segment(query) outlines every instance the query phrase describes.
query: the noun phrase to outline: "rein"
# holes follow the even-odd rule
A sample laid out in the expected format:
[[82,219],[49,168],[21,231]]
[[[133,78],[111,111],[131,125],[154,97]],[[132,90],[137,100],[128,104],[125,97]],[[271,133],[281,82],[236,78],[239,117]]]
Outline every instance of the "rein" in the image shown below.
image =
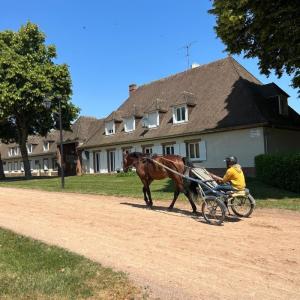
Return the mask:
[[[166,166],[165,165],[158,162],[153,159],[149,158],[146,158],[156,164],[173,173],[183,178],[199,183],[201,183],[201,181],[186,175],[180,173]],[[171,160],[165,159],[169,161]]]
[[[174,170],[155,160],[149,157],[143,157],[143,159],[148,160],[171,172],[179,176],[188,180],[193,181],[199,184],[201,183],[201,181],[191,177],[187,175],[185,175]],[[135,167],[135,162],[133,162],[126,168],[133,167],[131,166]],[[160,157],[163,159],[172,163],[174,163],[174,162],[170,160],[163,157]],[[191,169],[191,167],[184,165],[186,168]]]

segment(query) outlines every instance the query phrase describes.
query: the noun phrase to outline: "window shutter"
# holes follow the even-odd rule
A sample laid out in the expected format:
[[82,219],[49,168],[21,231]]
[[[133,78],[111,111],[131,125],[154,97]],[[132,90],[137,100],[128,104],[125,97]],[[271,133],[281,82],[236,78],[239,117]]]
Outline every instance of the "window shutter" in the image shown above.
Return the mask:
[[180,143],[179,146],[179,155],[183,156],[181,157],[186,157],[187,155],[186,148],[186,144],[184,143]]
[[176,155],[180,155],[180,148],[179,144],[175,144],[173,145],[174,147],[174,154]]
[[163,149],[161,145],[155,145],[153,151],[155,154],[162,154],[163,153]]
[[199,142],[200,154],[200,160],[202,161],[206,161],[207,157],[206,159],[206,142],[202,140],[202,141]]

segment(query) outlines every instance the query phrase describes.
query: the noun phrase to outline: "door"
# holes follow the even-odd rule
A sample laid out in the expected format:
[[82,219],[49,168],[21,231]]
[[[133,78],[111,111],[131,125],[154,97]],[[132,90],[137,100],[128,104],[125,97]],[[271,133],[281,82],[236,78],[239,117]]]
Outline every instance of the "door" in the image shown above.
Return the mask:
[[114,172],[115,170],[115,151],[113,150],[109,150],[108,153],[108,171],[110,172]]
[[96,173],[100,173],[101,168],[100,159],[100,152],[95,152],[95,171]]

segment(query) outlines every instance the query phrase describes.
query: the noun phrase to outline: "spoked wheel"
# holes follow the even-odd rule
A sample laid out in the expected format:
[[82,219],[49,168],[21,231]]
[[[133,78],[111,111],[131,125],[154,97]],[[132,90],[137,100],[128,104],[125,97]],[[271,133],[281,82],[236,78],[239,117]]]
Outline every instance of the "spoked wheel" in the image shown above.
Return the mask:
[[246,196],[238,196],[234,197],[231,201],[231,208],[234,214],[240,217],[249,217],[252,213],[254,209],[255,205],[255,201],[253,197],[250,194]]
[[208,196],[203,200],[202,207],[202,213],[204,218],[209,224],[216,225],[221,225],[223,222],[225,218],[225,214],[226,210],[225,205],[217,198],[213,196]]

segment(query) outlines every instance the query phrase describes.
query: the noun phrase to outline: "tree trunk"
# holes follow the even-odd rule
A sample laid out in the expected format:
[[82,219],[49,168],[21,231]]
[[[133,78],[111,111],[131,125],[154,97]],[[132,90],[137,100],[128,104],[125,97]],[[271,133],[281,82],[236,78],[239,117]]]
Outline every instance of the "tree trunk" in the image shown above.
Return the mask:
[[28,158],[28,154],[26,144],[28,136],[25,131],[21,131],[21,134],[19,144],[22,157],[24,165],[25,177],[27,179],[31,178],[32,177],[31,170]]
[[3,179],[5,179],[5,175],[4,171],[3,164],[1,157],[1,152],[0,155],[0,180]]

